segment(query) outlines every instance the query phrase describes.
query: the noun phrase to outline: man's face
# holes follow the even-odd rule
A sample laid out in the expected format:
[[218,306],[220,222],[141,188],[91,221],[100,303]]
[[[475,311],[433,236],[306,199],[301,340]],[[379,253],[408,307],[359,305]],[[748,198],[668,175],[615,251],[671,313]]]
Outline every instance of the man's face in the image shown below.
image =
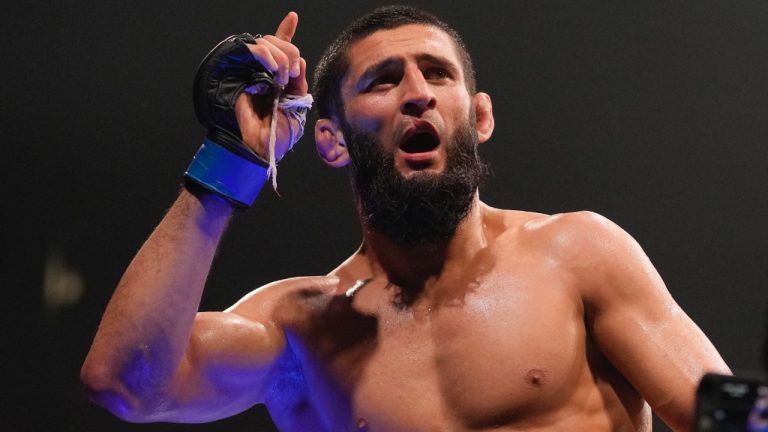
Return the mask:
[[353,183],[363,218],[367,227],[405,245],[433,244],[449,240],[470,210],[474,194],[486,171],[476,152],[477,138],[474,112],[464,82],[461,66],[451,38],[442,31],[419,25],[410,25],[391,30],[377,32],[352,46],[348,54],[352,62],[342,87],[346,116],[340,121],[350,154]]
[[393,29],[378,31],[352,45],[346,54],[350,61],[348,70],[341,83],[341,96],[344,107],[344,125],[375,138],[384,154],[392,154],[395,170],[407,178],[415,173],[427,171],[442,172],[446,167],[447,145],[459,126],[465,125],[470,114],[472,101],[466,87],[462,65],[453,41],[443,30],[423,25],[407,25]]

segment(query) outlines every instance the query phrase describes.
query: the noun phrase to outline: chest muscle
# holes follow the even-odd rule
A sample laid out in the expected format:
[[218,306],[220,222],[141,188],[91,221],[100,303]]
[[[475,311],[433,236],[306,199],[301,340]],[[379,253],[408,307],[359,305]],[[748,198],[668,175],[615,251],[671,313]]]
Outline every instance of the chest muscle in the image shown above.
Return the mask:
[[385,422],[394,430],[403,427],[413,431],[420,424],[425,430],[447,424],[481,427],[513,423],[516,417],[526,417],[550,410],[565,399],[582,372],[585,334],[580,306],[558,281],[529,271],[525,278],[486,278],[461,295],[425,308],[380,307],[374,312],[358,313],[353,302],[337,304],[318,317],[318,323],[307,327],[309,334],[297,336],[309,392],[327,395],[316,401],[320,410],[340,413],[351,424],[362,418],[381,427]]

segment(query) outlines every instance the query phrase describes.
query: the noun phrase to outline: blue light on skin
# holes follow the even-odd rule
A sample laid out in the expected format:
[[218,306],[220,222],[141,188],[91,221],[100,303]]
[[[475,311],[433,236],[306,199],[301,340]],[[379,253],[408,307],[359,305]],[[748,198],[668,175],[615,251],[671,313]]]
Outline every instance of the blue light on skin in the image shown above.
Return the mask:
[[[310,393],[299,359],[291,346],[291,339],[296,336],[287,331],[287,338],[288,344],[285,350],[275,362],[264,384],[265,388],[265,403],[275,424],[282,430],[333,430],[324,427],[325,421],[316,410],[316,403]],[[315,394],[314,399],[319,395]]]
[[150,382],[150,367],[144,352],[138,350],[134,354],[121,375],[120,380],[126,391],[115,391],[108,388],[88,388],[83,389],[88,393],[89,398],[98,404],[104,407],[119,418],[130,421],[134,411],[135,405],[127,395],[146,393],[149,389],[148,383]]
[[109,411],[119,418],[126,419],[130,412],[130,405],[124,397],[115,392],[109,391],[103,391],[105,392],[100,392],[91,396],[99,405],[109,408]]

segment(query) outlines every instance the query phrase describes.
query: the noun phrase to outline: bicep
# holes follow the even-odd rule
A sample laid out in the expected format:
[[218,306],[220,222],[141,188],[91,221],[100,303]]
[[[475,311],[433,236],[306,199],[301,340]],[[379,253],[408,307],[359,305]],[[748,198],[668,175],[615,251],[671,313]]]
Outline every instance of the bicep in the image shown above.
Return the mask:
[[695,389],[702,376],[708,372],[730,373],[728,369],[718,353],[701,330],[670,298],[655,304],[646,299],[637,304],[605,309],[592,315],[589,319],[591,332],[597,345],[610,361],[632,384],[649,403],[657,414],[676,430],[688,430],[688,423],[692,419],[695,402]]
[[703,374],[710,371],[728,372],[728,368],[705,335],[672,298],[661,278],[639,245],[627,234],[615,226],[607,226],[601,236],[604,240],[592,259],[592,273],[586,271],[589,287],[584,290],[588,325],[595,341],[605,355],[669,424],[683,427],[690,420],[695,400],[695,389]]
[[236,414],[264,401],[266,394],[265,383],[275,363],[288,347],[283,327],[302,322],[311,311],[306,299],[324,298],[328,300],[337,287],[338,278],[321,276],[295,278],[274,282],[251,292],[224,312],[202,312],[197,314],[188,346],[172,385],[168,407],[156,421],[193,422],[207,422]]
[[159,421],[169,421],[190,423],[207,422],[237,414],[264,400],[264,381],[273,363],[286,346],[283,332],[269,321],[262,322],[250,319],[233,312],[202,312],[197,315],[188,347],[169,392],[170,397]]
[[648,298],[632,303],[628,302],[614,307],[603,305],[588,311],[588,323],[596,343],[613,364],[626,376],[654,408],[671,405],[679,398],[684,407],[691,406],[694,389],[704,372],[728,370],[719,355],[702,331],[669,296],[649,294]]

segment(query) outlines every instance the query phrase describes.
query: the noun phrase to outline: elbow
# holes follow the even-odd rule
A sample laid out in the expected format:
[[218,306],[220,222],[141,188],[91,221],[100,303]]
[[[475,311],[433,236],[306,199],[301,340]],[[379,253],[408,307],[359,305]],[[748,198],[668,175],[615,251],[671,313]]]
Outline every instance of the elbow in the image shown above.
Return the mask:
[[95,364],[91,361],[86,361],[80,372],[80,379],[86,394],[90,400],[104,408],[119,418],[130,422],[135,416],[134,404],[131,403],[131,397],[127,395],[119,381],[115,379],[115,374],[111,372],[110,368],[103,365]]
[[119,378],[119,374],[104,364],[95,364],[91,361],[86,361],[80,372],[80,378],[84,391],[89,399],[122,420],[135,423],[143,423],[152,421],[152,413],[147,408],[148,404],[142,402],[142,398],[130,392],[126,386]]

